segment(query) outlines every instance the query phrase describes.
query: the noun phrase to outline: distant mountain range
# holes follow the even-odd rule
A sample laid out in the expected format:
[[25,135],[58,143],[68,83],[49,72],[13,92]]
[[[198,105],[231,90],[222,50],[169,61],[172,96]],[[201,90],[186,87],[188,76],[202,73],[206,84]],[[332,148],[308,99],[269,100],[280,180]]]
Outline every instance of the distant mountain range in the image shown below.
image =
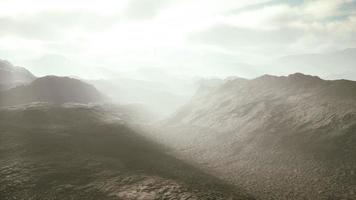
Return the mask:
[[177,148],[177,155],[183,155],[190,158],[212,172],[246,189],[260,199],[339,199],[344,196],[348,199],[356,199],[356,189],[352,186],[356,184],[356,110],[356,81],[340,80],[331,81],[312,76],[297,73],[286,76],[277,76],[265,75],[251,80],[239,78],[227,81],[209,90],[198,91],[194,98],[166,122],[162,129],[161,140]]
[[69,103],[67,102],[78,103],[83,103],[100,102],[104,100],[104,96],[93,86],[79,80],[71,78],[66,77],[46,76],[37,79],[27,85],[18,86],[14,88],[1,92],[0,105],[7,105],[5,106],[22,104],[34,102],[49,102],[58,104]]
[[32,81],[36,78],[33,74],[24,68],[22,67],[13,66],[10,62],[4,60],[0,60],[0,91],[3,90],[11,88],[19,85],[26,84]]
[[68,103],[83,103],[100,102],[104,101],[106,97],[102,94],[93,86],[77,79],[66,77],[48,76],[37,78],[24,68],[16,67],[9,62],[0,60],[0,86],[2,90],[0,90],[0,106],[7,106],[30,103],[37,102],[46,102],[59,104]]
[[144,105],[149,111],[156,114],[161,117],[166,117],[171,114],[185,103],[195,92],[198,86],[194,80],[185,81],[181,80],[172,80],[164,82],[165,81],[140,80],[125,78],[114,78],[116,79],[102,80],[91,80],[86,82],[92,84],[116,103],[125,104],[135,103]]
[[306,72],[312,74],[317,74],[326,78],[333,79],[355,79],[356,75],[355,71],[356,55],[356,48],[350,48],[344,50],[327,53],[313,54],[303,54],[286,56],[279,59],[269,64],[271,68],[272,67],[278,69],[279,72],[288,73],[292,73],[297,71],[301,71]]

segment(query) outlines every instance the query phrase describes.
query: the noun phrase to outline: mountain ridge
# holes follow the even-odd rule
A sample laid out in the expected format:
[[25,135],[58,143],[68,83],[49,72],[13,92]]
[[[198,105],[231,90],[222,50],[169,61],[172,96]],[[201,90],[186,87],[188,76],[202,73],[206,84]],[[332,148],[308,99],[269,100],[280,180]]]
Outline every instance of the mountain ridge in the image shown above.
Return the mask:
[[347,49],[324,53],[320,53],[300,54],[285,56],[271,62],[266,65],[279,69],[277,71],[287,74],[291,73],[295,71],[302,71],[311,74],[318,74],[324,78],[331,79],[338,79],[343,78],[355,80],[355,75],[354,70],[356,59],[356,48],[351,48]]
[[249,80],[231,80],[203,95],[197,95],[162,125],[165,132],[173,132],[167,135],[159,134],[162,140],[167,140],[171,145],[176,147],[178,155],[185,155],[213,173],[244,188],[257,195],[257,199],[337,199],[344,197],[351,199],[356,198],[354,189],[355,179],[354,175],[346,176],[341,176],[337,174],[353,174],[356,169],[356,137],[354,133],[356,129],[356,82],[345,80],[324,80],[317,77],[297,73],[287,76],[264,76]]
[[6,106],[13,105],[29,103],[34,102],[48,102],[61,104],[70,102],[81,103],[100,102],[105,100],[104,96],[93,86],[89,84],[79,80],[67,77],[49,76],[45,76],[36,79],[27,85],[18,86],[14,88],[1,92],[0,105]]
[[36,78],[31,72],[26,69],[22,67],[18,67],[13,65],[9,62],[5,60],[0,60],[0,91],[3,90],[7,89],[20,85],[27,84],[32,81],[36,79]]

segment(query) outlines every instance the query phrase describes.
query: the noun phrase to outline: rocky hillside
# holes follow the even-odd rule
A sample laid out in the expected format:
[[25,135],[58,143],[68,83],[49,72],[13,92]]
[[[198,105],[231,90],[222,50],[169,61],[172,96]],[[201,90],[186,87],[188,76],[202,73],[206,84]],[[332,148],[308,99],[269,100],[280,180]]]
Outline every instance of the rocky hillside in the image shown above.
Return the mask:
[[88,106],[68,104],[57,106],[46,104],[31,104],[0,109],[0,199],[6,200],[15,199],[96,199],[121,199],[130,200],[143,199],[147,200],[162,199],[190,199],[194,200],[223,199],[251,199],[240,191],[222,183],[217,179],[200,171],[189,165],[167,154],[167,149],[141,137],[129,124],[129,119],[127,109],[122,113],[118,107],[110,109],[97,106]]
[[0,60],[0,90],[4,90],[19,85],[26,84],[32,81],[36,78],[33,74],[24,68],[20,67],[14,66],[10,63],[9,62],[4,60]]
[[218,87],[213,88],[209,91],[198,92],[192,100],[165,123],[161,139],[176,147],[178,155],[184,156],[197,162],[204,168],[246,189],[261,199],[356,199],[356,142],[356,82],[344,80],[330,81],[298,73],[281,77],[266,75],[252,80],[240,79],[230,80]]
[[76,79],[66,77],[46,76],[47,77],[42,77],[35,80],[29,84],[20,86],[1,92],[0,101],[0,105],[6,106],[13,105],[24,104],[34,102],[47,102],[60,104],[70,102],[81,103],[100,102],[104,100],[104,96],[94,87],[91,85]]
[[[355,108],[351,106],[356,100],[356,82],[344,80],[330,81],[326,81],[314,76],[309,76],[298,73],[283,77],[279,77],[267,75],[252,80],[240,79],[235,79],[227,82],[219,87],[207,92],[203,95],[198,91],[196,98],[177,113],[171,120],[175,122],[185,123],[228,131],[239,129],[248,125],[249,119],[253,119],[254,122],[258,121],[262,123],[266,122],[280,110],[287,111],[292,108],[294,112],[280,113],[279,117],[280,121],[294,117],[292,125],[299,126],[307,121],[313,122],[309,126],[317,127],[322,125],[320,122],[331,117],[324,114],[327,114],[342,118],[348,112],[353,112]],[[259,127],[254,124],[251,129]]]

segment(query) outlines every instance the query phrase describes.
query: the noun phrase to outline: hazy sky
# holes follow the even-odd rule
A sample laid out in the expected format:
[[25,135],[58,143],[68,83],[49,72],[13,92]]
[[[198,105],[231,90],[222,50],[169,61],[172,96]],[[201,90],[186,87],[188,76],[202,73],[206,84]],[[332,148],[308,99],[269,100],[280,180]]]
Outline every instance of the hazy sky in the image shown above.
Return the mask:
[[134,74],[167,74],[201,76],[226,76],[230,75],[251,76],[261,73],[276,72],[262,64],[285,55],[329,52],[356,47],[356,0],[323,0],[309,1],[293,0],[287,1],[275,0],[112,0],[89,1],[85,0],[0,0],[0,58],[6,59],[17,65],[23,65],[38,75],[50,74],[67,75],[80,75],[87,78],[94,78],[120,75],[124,76]]

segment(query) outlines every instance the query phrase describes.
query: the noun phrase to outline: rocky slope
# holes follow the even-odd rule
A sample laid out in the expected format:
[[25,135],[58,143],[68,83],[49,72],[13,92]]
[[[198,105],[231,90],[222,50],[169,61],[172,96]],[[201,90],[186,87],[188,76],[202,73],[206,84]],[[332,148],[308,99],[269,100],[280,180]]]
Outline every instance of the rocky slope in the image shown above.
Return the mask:
[[108,107],[67,104],[60,106],[48,104],[30,104],[19,106],[0,109],[0,200],[21,199],[96,199],[119,199],[130,200],[143,199],[147,200],[162,199],[197,199],[252,199],[248,196],[215,178],[202,172],[187,164],[167,154],[167,149],[141,137],[129,124],[131,118],[127,108],[118,107],[112,108]]
[[47,77],[42,77],[35,80],[29,84],[20,86],[1,92],[0,99],[0,105],[6,106],[13,105],[24,104],[34,102],[49,102],[58,104],[72,102],[78,103],[82,103],[99,102],[104,100],[104,96],[94,87],[91,85],[76,79],[66,77],[46,76]]
[[186,105],[163,125],[164,134],[154,135],[169,144],[176,147],[176,153],[188,159],[194,160],[204,168],[246,189],[261,199],[356,199],[356,191],[356,82],[344,80],[329,81],[298,73],[283,77],[266,75],[252,80],[240,79],[230,80],[218,87],[213,88],[209,91],[198,92],[191,102]]
[[4,60],[0,60],[0,90],[4,90],[19,85],[26,84],[32,81],[36,78],[33,74],[24,68],[20,67],[14,66],[10,63],[9,62]]

